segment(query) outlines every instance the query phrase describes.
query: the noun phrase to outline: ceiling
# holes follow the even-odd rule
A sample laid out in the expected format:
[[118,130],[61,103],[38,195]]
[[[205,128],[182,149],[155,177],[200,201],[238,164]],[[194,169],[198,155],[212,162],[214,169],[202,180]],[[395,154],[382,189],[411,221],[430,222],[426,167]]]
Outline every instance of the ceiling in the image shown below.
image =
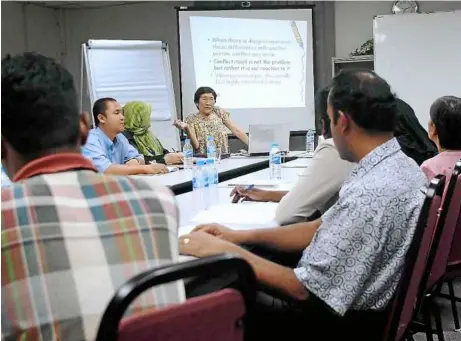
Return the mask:
[[32,1],[26,1],[29,3],[51,8],[58,8],[73,9],[101,7],[105,7],[121,5],[128,3],[140,2],[142,1],[40,1],[34,0]]

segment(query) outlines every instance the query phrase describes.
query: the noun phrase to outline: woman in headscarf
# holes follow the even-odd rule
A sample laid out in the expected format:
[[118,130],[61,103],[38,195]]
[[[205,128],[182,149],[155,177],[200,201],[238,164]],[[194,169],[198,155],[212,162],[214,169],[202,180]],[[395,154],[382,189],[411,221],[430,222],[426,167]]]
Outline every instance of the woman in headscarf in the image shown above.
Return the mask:
[[150,124],[152,106],[147,103],[139,101],[133,101],[126,104],[123,109],[125,130],[123,133],[130,143],[132,145],[143,155],[146,161],[155,161],[158,163],[175,164],[179,164],[183,162],[183,157],[182,153],[170,153],[168,150],[164,149],[159,139],[151,134],[149,130]]
[[394,132],[394,134],[400,145],[403,152],[409,157],[416,161],[419,166],[425,161],[437,155],[437,147],[428,137],[427,131],[423,128],[410,105],[400,99],[397,100],[398,114],[397,123]]

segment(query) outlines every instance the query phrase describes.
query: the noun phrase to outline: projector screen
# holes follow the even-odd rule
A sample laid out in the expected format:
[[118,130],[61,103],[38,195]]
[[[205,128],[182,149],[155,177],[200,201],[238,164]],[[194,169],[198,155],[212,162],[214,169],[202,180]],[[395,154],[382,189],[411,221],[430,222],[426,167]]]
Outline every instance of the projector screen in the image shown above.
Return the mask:
[[218,95],[216,105],[228,110],[233,121],[247,132],[249,125],[262,124],[287,124],[291,131],[307,130],[315,127],[314,108],[313,41],[312,9],[308,8],[299,9],[269,9],[201,11],[195,10],[179,10],[178,14],[181,77],[182,111],[184,118],[198,111],[193,100],[197,87],[208,86],[214,89]]

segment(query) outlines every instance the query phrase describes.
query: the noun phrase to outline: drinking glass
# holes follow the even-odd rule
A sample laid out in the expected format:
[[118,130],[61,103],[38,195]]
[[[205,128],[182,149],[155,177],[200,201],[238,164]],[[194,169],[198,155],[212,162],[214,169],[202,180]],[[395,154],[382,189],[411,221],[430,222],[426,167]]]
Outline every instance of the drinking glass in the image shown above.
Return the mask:
[[221,153],[222,155],[221,147],[217,146],[216,149],[216,158],[215,162],[218,163],[222,162],[221,161]]

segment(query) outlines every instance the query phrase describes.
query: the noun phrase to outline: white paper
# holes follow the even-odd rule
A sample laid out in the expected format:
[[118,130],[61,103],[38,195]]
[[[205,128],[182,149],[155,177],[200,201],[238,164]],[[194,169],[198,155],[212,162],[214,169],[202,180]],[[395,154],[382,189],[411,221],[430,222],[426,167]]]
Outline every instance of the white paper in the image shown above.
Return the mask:
[[246,203],[242,204],[228,204],[216,205],[200,212],[190,221],[197,224],[209,223],[232,224],[239,226],[248,226],[273,224],[275,219],[275,213],[278,203]]

